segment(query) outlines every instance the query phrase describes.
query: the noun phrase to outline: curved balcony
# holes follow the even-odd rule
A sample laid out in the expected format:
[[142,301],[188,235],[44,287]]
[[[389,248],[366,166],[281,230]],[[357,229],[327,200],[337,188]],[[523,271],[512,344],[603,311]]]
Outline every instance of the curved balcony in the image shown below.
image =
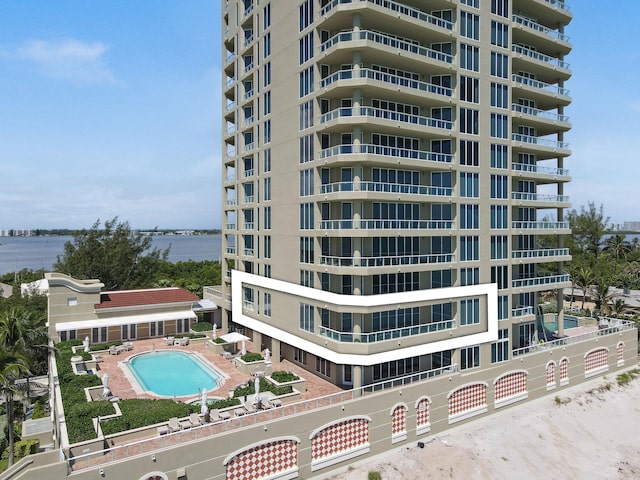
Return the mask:
[[367,41],[381,46],[395,49],[440,62],[450,65],[454,63],[455,57],[451,55],[416,44],[380,33],[366,30],[348,31],[338,33],[325,42],[320,45],[320,53],[325,52],[335,45],[346,44],[356,41]]
[[333,121],[351,118],[356,119],[362,119],[361,121],[367,121],[384,120],[403,124],[405,128],[416,127],[417,131],[422,131],[422,127],[428,127],[436,129],[449,131],[453,129],[454,125],[452,121],[438,119],[430,117],[409,114],[367,106],[362,106],[358,108],[350,107],[341,107],[321,115],[319,122],[322,125]]
[[524,307],[521,307],[512,309],[511,316],[514,318],[516,318],[534,314],[534,307],[528,306]]
[[455,320],[449,320],[445,321],[437,322],[389,330],[374,332],[366,332],[358,333],[337,331],[323,326],[319,326],[319,335],[330,339],[339,342],[351,343],[355,342],[364,343],[374,343],[398,338],[431,333],[455,328]]
[[570,230],[569,222],[565,221],[558,222],[556,221],[512,221],[512,229],[517,230],[548,230],[552,231],[563,230]]
[[514,24],[512,29],[513,41],[515,43],[529,45],[540,51],[548,51],[565,55],[571,51],[571,45],[568,36],[554,28],[550,28],[527,17],[514,14],[512,20]]
[[566,274],[561,274],[557,275],[554,275],[530,278],[526,279],[518,279],[512,280],[512,288],[538,287],[541,286],[555,286],[563,284],[569,284],[566,286],[570,286],[570,275]]
[[569,248],[557,248],[555,249],[547,249],[525,250],[516,250],[512,251],[512,259],[525,259],[529,260],[538,259],[553,259],[559,257],[570,257]]
[[[553,177],[553,179],[557,179],[559,177],[565,177],[568,181],[569,174],[569,170],[567,169],[552,167],[517,163],[513,162],[512,165],[512,170],[525,173],[531,174],[534,176],[540,175],[541,176]],[[526,176],[525,174],[520,176]]]
[[523,45],[513,44],[512,47],[512,52],[521,59],[530,62],[532,62],[548,71],[546,74],[552,73],[556,76],[563,75],[563,79],[568,79],[571,75],[568,63],[556,57],[550,56],[524,46]]
[[399,160],[414,160],[431,162],[445,166],[454,162],[455,155],[438,153],[427,151],[407,149],[369,144],[364,144],[356,145],[348,144],[346,145],[339,145],[325,149],[320,151],[320,159],[328,159],[332,157],[346,155],[373,155],[387,157]]
[[320,229],[325,230],[363,230],[365,234],[367,230],[384,230],[391,229],[395,230],[414,229],[445,230],[451,230],[455,228],[455,222],[452,220],[391,220],[369,219],[362,219],[360,220],[322,220],[320,223]]
[[567,131],[571,127],[568,116],[559,114],[553,112],[525,106],[518,104],[512,104],[512,112],[516,113],[519,121],[521,119],[523,120],[528,119],[532,124],[536,126],[537,130],[540,135],[545,135],[558,132],[559,131]]
[[329,256],[320,256],[320,265],[336,267],[382,267],[408,265],[445,264],[455,262],[455,254],[431,254],[413,255],[405,254],[407,255],[391,256],[361,257]]
[[514,23],[521,25],[526,28],[540,33],[547,36],[551,39],[567,43],[569,43],[569,37],[562,33],[557,30],[551,29],[532,20],[532,19],[520,16],[521,15],[514,14],[512,17]]
[[549,152],[549,151],[556,152],[560,151],[564,155],[569,155],[570,153],[568,143],[547,138],[544,138],[514,133],[512,136],[512,141],[518,143],[527,145],[527,147],[534,147],[534,149],[539,149]]
[[340,182],[323,185],[320,186],[320,194],[326,194],[344,192],[373,192],[414,195],[452,197],[454,188],[446,187],[427,186],[382,182],[359,181],[361,182]]
[[566,206],[569,206],[570,200],[568,196],[564,195],[559,195],[543,194],[523,192],[512,192],[512,200],[518,201],[522,204],[524,202],[538,203],[549,204],[555,206],[558,204],[566,204]]

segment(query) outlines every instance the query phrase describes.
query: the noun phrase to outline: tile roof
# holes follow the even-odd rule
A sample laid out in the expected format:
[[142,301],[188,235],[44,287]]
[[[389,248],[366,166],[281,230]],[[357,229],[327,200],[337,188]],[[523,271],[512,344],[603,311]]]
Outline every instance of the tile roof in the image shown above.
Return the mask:
[[198,302],[201,298],[180,287],[172,287],[170,288],[165,288],[138,290],[130,290],[106,292],[101,293],[101,297],[100,303],[95,305],[96,309],[112,308],[176,303],[185,302]]

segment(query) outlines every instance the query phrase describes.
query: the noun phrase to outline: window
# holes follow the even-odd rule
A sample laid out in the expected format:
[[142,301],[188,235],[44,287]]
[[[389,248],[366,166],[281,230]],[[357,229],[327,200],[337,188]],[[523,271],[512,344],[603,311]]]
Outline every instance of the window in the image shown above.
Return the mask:
[[491,267],[491,283],[496,283],[499,290],[505,289],[509,287],[508,282],[508,266],[504,265],[495,266]]
[[301,98],[313,92],[314,90],[314,67],[312,66],[304,70],[299,73],[299,95]]
[[309,270],[301,270],[300,273],[300,285],[303,286],[313,288],[314,286],[314,272],[313,272]]
[[271,152],[270,147],[269,149],[265,149],[263,155],[263,170],[265,173],[271,171]]
[[299,172],[299,192],[301,197],[310,196],[314,194],[314,169],[306,169]]
[[307,363],[307,356],[305,351],[299,348],[295,347],[294,350],[294,361],[301,364],[306,365]]
[[502,84],[494,82],[491,82],[491,90],[490,88],[491,96],[491,106],[499,108],[507,109],[509,108],[508,101],[508,89],[507,85]]
[[431,288],[443,288],[452,286],[452,279],[451,270],[440,270],[431,272]]
[[264,206],[263,222],[263,226],[265,230],[270,230],[272,225],[271,220],[271,206],[266,206],[265,208]]
[[475,204],[460,204],[460,229],[479,229],[479,206]]
[[492,174],[490,177],[490,184],[491,188],[490,193],[491,198],[496,199],[508,199],[508,177],[505,175],[498,175]]
[[497,77],[504,78],[508,78],[508,55],[491,51],[491,75]]
[[263,40],[263,56],[264,58],[268,57],[271,53],[271,41],[270,32],[269,32],[264,35]]
[[264,144],[267,144],[271,142],[271,120],[266,120],[264,123],[263,131],[264,139]]
[[301,230],[310,230],[314,228],[314,203],[312,202],[310,203],[304,203],[300,205],[300,215],[299,224]]
[[460,33],[462,37],[471,38],[469,39],[479,40],[479,16],[465,11],[460,11]]
[[67,306],[77,306],[78,304],[78,302],[77,297],[68,297],[67,300]]
[[271,278],[271,265],[266,264],[265,266],[264,264],[264,276],[267,278]]
[[498,296],[498,320],[507,320],[509,317],[509,295]]
[[306,163],[314,160],[314,137],[313,133],[308,135],[304,136],[299,139],[299,159],[300,163]]
[[479,166],[479,142],[475,141],[465,140],[460,140],[459,156],[460,160],[460,165],[475,166],[475,167]]
[[272,63],[268,62],[263,66],[263,84],[265,88],[271,84],[271,64]]
[[465,370],[479,367],[480,363],[480,351],[479,346],[473,346],[471,347],[461,348],[461,370]]
[[460,3],[474,8],[479,9],[479,4],[480,0],[460,0]]
[[313,127],[314,105],[313,99],[308,101],[300,104],[300,130],[304,130],[308,128]]
[[264,258],[271,258],[271,237],[272,236],[268,235],[264,237]]
[[479,79],[462,75],[460,77],[460,100],[472,103],[479,103]]
[[317,372],[324,376],[329,377],[331,376],[331,364],[328,360],[318,357],[316,357],[316,372]]
[[479,173],[464,172],[460,172],[460,196],[470,198],[479,198]]
[[304,0],[299,8],[299,30],[302,31],[310,25],[314,20],[314,7],[315,0]]
[[491,0],[491,13],[507,18],[508,18],[508,8],[509,0]]
[[460,261],[479,261],[479,236],[460,236]]
[[264,185],[263,192],[263,200],[266,201],[270,201],[271,199],[271,177],[266,177],[268,178],[264,178],[263,185]]
[[491,44],[494,45],[505,48],[508,48],[508,42],[509,44],[508,35],[508,25],[492,20],[491,23]]
[[314,237],[300,237],[300,263],[313,264],[314,262]]
[[478,324],[480,323],[480,302],[478,298],[472,299],[464,299],[460,301],[460,325],[463,326]]
[[419,272],[408,272],[406,273],[397,273],[374,275],[373,278],[373,294],[381,294],[402,292],[419,290]]
[[498,329],[498,341],[491,343],[491,363],[496,363],[503,362],[508,360],[509,346],[509,329]]
[[411,357],[409,358],[387,362],[373,365],[373,377],[374,381],[378,381],[390,378],[405,376],[420,371],[420,366],[419,357]]
[[490,252],[492,260],[501,259],[508,259],[508,241],[507,236],[501,235],[493,235],[490,239]]
[[508,229],[508,205],[490,205],[490,229]]
[[271,24],[271,11],[270,4],[268,4],[264,7],[263,12],[263,30],[265,30],[269,28]]
[[508,146],[499,144],[491,144],[490,151],[490,164],[492,168],[507,169],[508,167]]
[[300,314],[299,325],[300,329],[311,332],[314,332],[314,307],[311,305],[303,303],[300,303]]
[[271,91],[269,91],[263,94],[263,110],[264,116],[270,115],[271,111]]
[[479,267],[474,267],[472,268],[464,268],[460,269],[460,286],[477,285],[479,284]]
[[507,115],[499,114],[495,113],[491,113],[491,126],[490,133],[491,137],[496,138],[508,138],[508,119]]
[[263,312],[264,316],[269,317],[271,317],[271,293],[264,292],[264,305]]
[[460,65],[462,69],[478,72],[479,70],[479,47],[465,44],[460,44]]
[[313,31],[299,39],[299,64],[301,65],[313,58],[314,46],[314,33]]
[[464,108],[460,108],[460,122],[459,129],[461,133],[466,133],[471,134],[478,135],[479,131],[478,120],[479,122],[479,111],[471,109]]

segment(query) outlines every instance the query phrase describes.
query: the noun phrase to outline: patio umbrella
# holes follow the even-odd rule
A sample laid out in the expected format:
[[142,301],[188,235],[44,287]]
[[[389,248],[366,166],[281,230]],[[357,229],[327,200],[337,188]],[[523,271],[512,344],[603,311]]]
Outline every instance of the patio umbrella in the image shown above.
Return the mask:
[[205,415],[208,413],[207,396],[207,391],[204,387],[202,390],[201,403],[201,414]]
[[90,346],[89,348],[90,343],[88,335],[84,340],[83,343],[83,348],[85,353],[88,353],[90,350]]
[[217,328],[216,324],[213,324],[212,338],[215,340],[216,338],[217,340]]
[[255,402],[259,402],[261,401],[260,392],[260,381],[259,377],[256,377],[254,383],[255,391],[254,400]]
[[247,353],[246,346],[246,340],[244,337],[241,341],[241,355],[245,355]]
[[271,353],[269,349],[267,348],[265,351],[265,362],[269,362],[270,361]]
[[108,386],[109,378],[109,377],[108,373],[106,373],[102,376],[103,392],[103,396],[106,397],[110,396],[110,390]]

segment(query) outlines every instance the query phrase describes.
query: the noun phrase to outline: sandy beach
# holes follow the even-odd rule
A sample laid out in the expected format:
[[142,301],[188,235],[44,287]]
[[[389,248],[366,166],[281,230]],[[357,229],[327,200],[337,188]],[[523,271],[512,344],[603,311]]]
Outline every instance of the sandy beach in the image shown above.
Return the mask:
[[515,478],[519,480],[568,479],[640,479],[640,377],[623,386],[618,386],[614,374],[564,390],[459,427],[435,437],[425,437],[426,446],[422,449],[413,446],[396,451],[363,464],[350,467],[347,471],[331,478],[335,480],[366,480],[370,471],[380,472],[382,480],[397,479],[410,480],[427,479],[506,479]]

